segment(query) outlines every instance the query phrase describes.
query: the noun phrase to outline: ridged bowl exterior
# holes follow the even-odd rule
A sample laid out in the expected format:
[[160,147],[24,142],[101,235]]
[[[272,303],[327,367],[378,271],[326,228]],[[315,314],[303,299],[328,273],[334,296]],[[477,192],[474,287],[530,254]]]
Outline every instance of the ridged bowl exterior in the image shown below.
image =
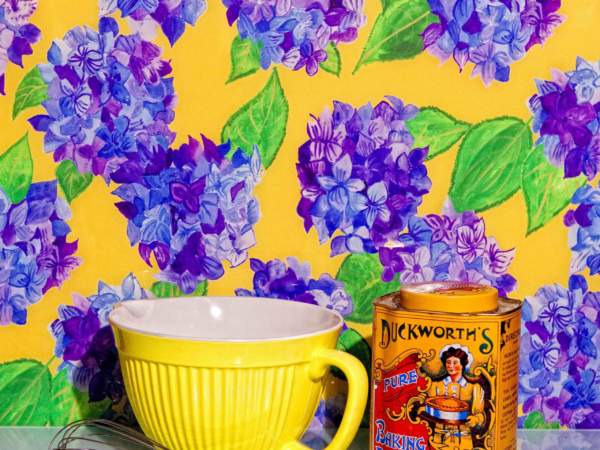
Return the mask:
[[322,379],[312,380],[308,370],[314,350],[320,348],[334,348],[339,330],[316,336],[281,341],[243,342],[234,343],[189,341],[151,336],[113,327],[126,388],[133,410],[144,432],[150,437],[173,450],[281,450],[285,444],[298,440],[306,429],[315,413],[323,388]]

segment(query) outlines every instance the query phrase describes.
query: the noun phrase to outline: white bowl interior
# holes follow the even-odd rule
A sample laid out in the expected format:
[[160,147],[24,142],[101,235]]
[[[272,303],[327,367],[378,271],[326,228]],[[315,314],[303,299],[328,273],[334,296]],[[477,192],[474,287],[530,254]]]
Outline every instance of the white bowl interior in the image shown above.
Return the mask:
[[184,339],[216,341],[248,341],[296,338],[325,332],[342,326],[343,319],[337,312],[313,305],[283,300],[246,297],[190,297],[186,298],[134,300],[121,303],[110,313],[110,322],[117,327],[146,334]]

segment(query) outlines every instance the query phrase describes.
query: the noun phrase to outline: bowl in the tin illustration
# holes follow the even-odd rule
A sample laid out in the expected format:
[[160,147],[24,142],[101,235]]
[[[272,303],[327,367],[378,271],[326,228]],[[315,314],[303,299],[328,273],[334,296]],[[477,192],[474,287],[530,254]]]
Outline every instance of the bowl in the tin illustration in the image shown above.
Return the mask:
[[308,449],[297,441],[307,428],[317,408],[324,385],[323,380],[331,364],[339,367],[349,379],[349,396],[345,414],[340,428],[328,449],[341,450],[349,447],[359,426],[367,400],[368,380],[365,369],[355,357],[334,349],[344,321],[337,312],[308,304],[272,299],[234,297],[228,298],[205,298],[134,300],[121,303],[110,315],[110,322],[114,332],[127,393],[137,419],[147,435],[172,450],[293,450]]

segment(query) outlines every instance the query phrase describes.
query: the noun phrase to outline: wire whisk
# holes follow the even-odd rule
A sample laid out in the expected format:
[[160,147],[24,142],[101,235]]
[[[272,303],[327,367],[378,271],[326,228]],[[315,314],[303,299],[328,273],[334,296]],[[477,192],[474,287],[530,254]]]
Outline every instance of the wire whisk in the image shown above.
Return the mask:
[[80,420],[72,423],[62,428],[53,438],[49,446],[48,450],[93,450],[105,448],[109,445],[114,449],[131,450],[133,445],[140,449],[163,450],[170,450],[161,444],[154,441],[143,434],[135,430],[115,422],[107,420],[99,419],[97,420]]

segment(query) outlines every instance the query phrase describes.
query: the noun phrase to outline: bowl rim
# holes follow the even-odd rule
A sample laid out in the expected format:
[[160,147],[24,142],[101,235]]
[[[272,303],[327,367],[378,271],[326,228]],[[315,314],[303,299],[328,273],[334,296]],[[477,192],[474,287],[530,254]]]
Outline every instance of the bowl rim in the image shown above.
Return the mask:
[[[309,338],[327,334],[342,328],[344,323],[344,318],[338,311],[317,305],[285,299],[254,296],[191,296],[187,297],[174,297],[138,299],[129,300],[115,304],[112,310],[109,314],[108,319],[110,326],[114,328],[150,337],[187,341],[218,343],[252,343],[288,341]],[[307,310],[318,310],[322,313],[332,315],[337,321],[334,325],[308,333],[304,333],[290,334],[289,336],[254,338],[220,338],[198,337],[182,336],[170,333],[164,333],[152,332],[133,326],[128,326],[117,322],[114,317],[118,309],[125,304],[148,302],[157,303],[205,301],[203,300],[232,301],[253,301],[274,303],[287,302],[295,308],[303,308]]]

